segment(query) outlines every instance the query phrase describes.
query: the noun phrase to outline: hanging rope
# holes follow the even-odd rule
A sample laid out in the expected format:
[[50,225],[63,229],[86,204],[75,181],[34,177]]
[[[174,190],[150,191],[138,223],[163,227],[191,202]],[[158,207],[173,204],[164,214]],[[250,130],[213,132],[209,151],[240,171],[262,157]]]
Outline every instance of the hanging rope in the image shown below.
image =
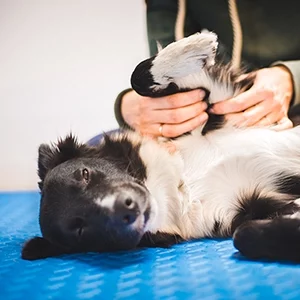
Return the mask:
[[177,41],[183,38],[184,38],[184,28],[186,9],[186,1],[184,0],[178,0],[178,11],[175,26],[175,40]]
[[228,5],[229,13],[233,31],[233,41],[232,58],[231,63],[232,61],[232,66],[235,68],[239,68],[241,63],[242,46],[243,42],[242,30],[238,12],[236,2],[236,0],[228,0]]
[[[236,3],[236,0],[228,0],[228,8],[231,22],[233,31],[233,39],[232,56],[231,63],[234,68],[239,68],[241,63],[241,58],[243,41],[242,30],[239,16]],[[186,11],[186,0],[178,0],[178,11],[175,26],[175,40],[177,41],[184,38],[184,27]]]

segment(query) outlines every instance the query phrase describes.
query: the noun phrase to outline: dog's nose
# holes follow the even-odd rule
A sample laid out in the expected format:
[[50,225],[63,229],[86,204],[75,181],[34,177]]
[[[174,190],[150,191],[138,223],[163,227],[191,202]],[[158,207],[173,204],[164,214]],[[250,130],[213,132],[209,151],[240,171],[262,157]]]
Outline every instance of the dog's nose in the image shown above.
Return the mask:
[[134,223],[139,214],[139,208],[137,202],[131,196],[124,194],[119,194],[116,199],[114,205],[114,216],[115,220],[122,223],[122,224],[129,225],[133,223]]

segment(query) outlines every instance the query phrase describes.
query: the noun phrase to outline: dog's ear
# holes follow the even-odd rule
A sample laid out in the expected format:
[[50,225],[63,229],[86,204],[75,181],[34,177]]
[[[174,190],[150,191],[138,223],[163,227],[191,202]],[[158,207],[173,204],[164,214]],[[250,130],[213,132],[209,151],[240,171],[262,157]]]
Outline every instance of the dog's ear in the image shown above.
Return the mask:
[[41,237],[36,237],[27,241],[23,247],[21,255],[22,258],[26,260],[35,260],[44,258],[57,256],[70,253],[65,249],[53,244],[47,240]]
[[41,180],[39,184],[40,189],[42,189],[43,182],[47,173],[52,169],[58,165],[68,160],[78,157],[85,151],[88,146],[84,144],[79,144],[74,136],[70,134],[63,140],[59,140],[56,145],[52,145],[44,144],[40,145],[38,152],[38,174]]

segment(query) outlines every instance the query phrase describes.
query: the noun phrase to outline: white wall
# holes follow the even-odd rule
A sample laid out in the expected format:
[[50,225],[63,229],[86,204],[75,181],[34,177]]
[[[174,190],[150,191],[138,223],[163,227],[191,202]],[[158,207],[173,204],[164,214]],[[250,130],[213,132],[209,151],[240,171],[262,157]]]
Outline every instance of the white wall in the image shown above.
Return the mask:
[[37,188],[36,163],[39,143],[52,141],[72,131],[78,135],[80,140],[85,141],[103,130],[109,130],[117,126],[113,113],[113,103],[118,92],[129,86],[130,74],[137,63],[148,55],[146,36],[145,13],[144,1],[138,0],[22,0],[0,0],[0,140],[0,190],[24,190]]

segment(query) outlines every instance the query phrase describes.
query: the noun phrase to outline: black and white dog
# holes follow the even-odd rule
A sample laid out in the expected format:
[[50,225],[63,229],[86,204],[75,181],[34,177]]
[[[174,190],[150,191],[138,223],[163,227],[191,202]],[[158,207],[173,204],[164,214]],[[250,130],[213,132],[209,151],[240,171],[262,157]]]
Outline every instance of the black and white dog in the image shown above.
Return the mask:
[[[163,247],[187,240],[208,237],[233,237],[235,246],[246,258],[300,261],[300,165],[300,126],[281,132],[260,128],[237,129],[225,123],[223,119],[211,117],[205,126],[173,140],[177,150],[171,154],[164,145],[164,141],[155,141],[131,131],[127,131],[104,137],[103,141],[96,147],[78,143],[71,135],[53,145],[41,145],[39,149],[38,169],[40,180],[41,199],[40,210],[40,226],[43,237],[36,237],[28,241],[23,248],[22,257],[31,260],[68,253],[95,251],[97,252],[132,249],[138,247],[158,246]],[[247,78],[241,82],[237,82],[238,74],[227,66],[221,66],[214,63],[218,37],[212,33],[201,33],[181,40],[168,46],[153,57],[139,64],[132,75],[132,86],[140,95],[159,96],[202,87],[208,91],[207,102],[212,103],[230,97],[249,87],[253,78]]]

